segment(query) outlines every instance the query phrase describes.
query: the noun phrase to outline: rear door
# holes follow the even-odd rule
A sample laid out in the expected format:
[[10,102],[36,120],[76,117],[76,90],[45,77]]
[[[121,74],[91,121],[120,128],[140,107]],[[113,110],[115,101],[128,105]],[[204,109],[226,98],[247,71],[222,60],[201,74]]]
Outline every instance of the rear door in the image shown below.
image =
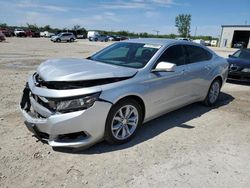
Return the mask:
[[211,60],[213,56],[210,52],[201,47],[192,45],[185,45],[185,48],[187,52],[187,66],[186,73],[189,77],[192,82],[189,84],[191,89],[194,91],[194,95],[198,98],[202,96],[206,93],[211,81],[209,75],[211,74],[212,68],[211,64]]

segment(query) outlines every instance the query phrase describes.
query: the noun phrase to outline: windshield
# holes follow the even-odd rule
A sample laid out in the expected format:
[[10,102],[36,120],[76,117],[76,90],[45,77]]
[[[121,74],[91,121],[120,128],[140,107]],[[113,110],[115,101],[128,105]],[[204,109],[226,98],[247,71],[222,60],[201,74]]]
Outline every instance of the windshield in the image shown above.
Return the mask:
[[89,59],[109,64],[113,64],[115,65],[128,67],[135,68],[140,68],[144,67],[153,56],[158,50],[161,46],[157,45],[149,44],[138,43],[120,42],[121,43],[116,43],[112,45],[97,53],[91,57]]
[[250,50],[239,50],[233,54],[233,57],[239,58],[247,60],[250,60]]

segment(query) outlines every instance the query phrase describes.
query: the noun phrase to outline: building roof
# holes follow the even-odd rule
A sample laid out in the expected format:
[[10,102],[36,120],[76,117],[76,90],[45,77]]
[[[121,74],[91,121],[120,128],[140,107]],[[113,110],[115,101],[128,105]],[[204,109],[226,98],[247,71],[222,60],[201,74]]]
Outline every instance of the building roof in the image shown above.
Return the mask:
[[250,25],[223,25],[220,27],[249,27],[250,29]]

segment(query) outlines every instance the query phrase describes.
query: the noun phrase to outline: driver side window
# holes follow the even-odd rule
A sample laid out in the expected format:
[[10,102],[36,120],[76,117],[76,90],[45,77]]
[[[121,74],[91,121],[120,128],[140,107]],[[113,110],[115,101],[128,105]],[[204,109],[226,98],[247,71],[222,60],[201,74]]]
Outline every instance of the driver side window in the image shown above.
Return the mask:
[[173,46],[172,46],[166,49],[165,51],[160,57],[157,62],[157,64],[160,62],[167,62],[176,64],[176,66],[180,66],[185,64],[186,58],[186,54],[183,46],[181,45],[175,45]]

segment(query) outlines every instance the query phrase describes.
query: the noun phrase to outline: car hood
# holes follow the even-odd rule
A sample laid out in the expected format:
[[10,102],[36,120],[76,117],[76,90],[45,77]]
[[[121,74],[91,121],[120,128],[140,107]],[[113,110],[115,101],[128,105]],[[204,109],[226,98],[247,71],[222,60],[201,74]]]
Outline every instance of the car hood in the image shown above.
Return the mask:
[[111,65],[90,60],[84,59],[76,59],[70,58],[72,59],[56,59],[48,60],[43,63],[38,67],[37,72],[41,78],[45,81],[53,82],[58,81],[65,81],[70,82],[75,81],[79,81],[94,80],[110,78],[116,78],[131,77],[137,73],[136,69],[119,66]]
[[241,67],[245,67],[250,68],[250,61],[244,59],[236,58],[228,58],[227,60],[231,66],[231,64],[233,64],[237,65]]

